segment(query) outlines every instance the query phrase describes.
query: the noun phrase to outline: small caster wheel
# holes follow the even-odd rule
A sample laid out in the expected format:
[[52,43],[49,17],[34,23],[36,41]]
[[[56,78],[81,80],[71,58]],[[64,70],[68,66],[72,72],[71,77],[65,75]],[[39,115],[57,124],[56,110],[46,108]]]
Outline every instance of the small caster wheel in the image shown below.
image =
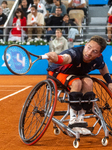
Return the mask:
[[55,135],[59,135],[60,133],[60,129],[56,127],[54,130],[54,133]]
[[105,137],[101,140],[101,142],[103,146],[107,146],[108,144],[108,139],[109,138]]
[[73,144],[74,148],[78,148],[79,146],[79,140],[77,139],[76,138],[73,142]]

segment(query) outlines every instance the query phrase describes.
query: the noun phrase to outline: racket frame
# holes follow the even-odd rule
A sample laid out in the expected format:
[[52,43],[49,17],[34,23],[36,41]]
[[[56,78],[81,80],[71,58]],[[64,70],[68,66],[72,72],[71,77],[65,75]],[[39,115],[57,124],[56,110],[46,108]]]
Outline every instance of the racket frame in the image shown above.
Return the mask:
[[[11,72],[16,75],[23,75],[27,73],[31,68],[33,64],[37,61],[42,59],[42,56],[37,55],[27,51],[24,47],[21,46],[16,44],[11,44],[13,45],[10,45],[5,49],[4,54],[4,60],[6,65],[10,72]],[[9,65],[7,59],[7,54],[6,56],[8,48],[12,47],[15,46],[19,47],[25,51],[29,59],[29,67],[27,71],[23,73],[17,73],[12,70]],[[37,59],[32,62],[30,55],[31,55],[38,58],[39,59]]]

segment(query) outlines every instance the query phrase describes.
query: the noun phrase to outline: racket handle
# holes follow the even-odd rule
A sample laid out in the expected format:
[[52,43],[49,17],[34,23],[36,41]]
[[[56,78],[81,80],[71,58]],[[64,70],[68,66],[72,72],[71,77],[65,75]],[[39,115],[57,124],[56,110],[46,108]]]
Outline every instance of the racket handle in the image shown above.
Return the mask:
[[41,55],[42,59],[47,59],[49,57],[46,55]]

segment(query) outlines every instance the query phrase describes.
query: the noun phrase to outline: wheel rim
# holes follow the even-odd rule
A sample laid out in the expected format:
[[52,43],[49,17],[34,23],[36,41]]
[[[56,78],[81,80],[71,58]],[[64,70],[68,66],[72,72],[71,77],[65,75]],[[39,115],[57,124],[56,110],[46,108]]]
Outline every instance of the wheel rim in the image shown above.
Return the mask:
[[107,125],[108,131],[109,129],[111,136],[112,134],[112,94],[105,83],[102,81],[95,78],[93,78],[94,83],[93,86],[93,90],[97,98],[99,98],[99,102],[98,100],[97,103],[99,107],[100,108],[103,115],[103,117]]
[[[52,94],[52,90],[54,90],[54,93],[56,93],[56,87],[51,88],[51,83],[49,83],[46,79],[43,83],[43,81],[34,88],[29,95],[27,99],[27,103],[26,101],[20,118],[19,129],[20,136],[24,143],[28,145],[31,145],[38,141],[42,136],[47,128],[52,118],[56,104],[57,97],[57,94]],[[51,80],[50,82],[52,82]]]

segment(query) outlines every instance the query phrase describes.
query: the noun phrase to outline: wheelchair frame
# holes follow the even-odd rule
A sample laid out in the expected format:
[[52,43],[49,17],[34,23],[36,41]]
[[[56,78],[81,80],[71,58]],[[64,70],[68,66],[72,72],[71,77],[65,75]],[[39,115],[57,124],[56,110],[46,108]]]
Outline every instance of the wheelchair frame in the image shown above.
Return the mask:
[[[32,90],[28,96],[21,112],[19,123],[19,133],[20,137],[25,144],[27,145],[31,145],[35,143],[42,137],[49,125],[51,121],[53,122],[54,134],[58,135],[60,132],[60,130],[65,134],[71,137],[76,137],[76,138],[73,142],[73,146],[76,148],[80,147],[79,146],[80,138],[80,134],[77,130],[77,132],[65,125],[65,124],[70,120],[66,118],[69,116],[70,110],[69,92],[69,90],[63,85],[56,78],[52,77],[38,83]],[[93,106],[91,110],[87,112],[88,116],[86,114],[85,119],[93,118],[97,119],[96,120],[92,127],[89,127],[90,131],[90,135],[93,136],[98,135],[102,128],[103,128],[105,136],[104,137],[101,141],[102,145],[105,146],[108,144],[109,135],[111,135],[112,136],[112,118],[111,114],[112,104],[111,102],[112,98],[112,94],[110,90],[108,89],[107,84],[103,81],[99,79],[95,78],[92,77],[93,83],[93,90],[96,96],[97,97],[93,100],[89,101],[82,100],[81,103],[86,102],[93,102]],[[57,100],[61,103],[68,103],[68,110],[66,111],[55,111],[56,104]],[[93,133],[94,129],[95,128],[98,123],[100,126],[97,132],[98,133]],[[64,116],[60,119],[58,119],[54,116]],[[72,103],[79,103],[79,101],[72,101]]]

